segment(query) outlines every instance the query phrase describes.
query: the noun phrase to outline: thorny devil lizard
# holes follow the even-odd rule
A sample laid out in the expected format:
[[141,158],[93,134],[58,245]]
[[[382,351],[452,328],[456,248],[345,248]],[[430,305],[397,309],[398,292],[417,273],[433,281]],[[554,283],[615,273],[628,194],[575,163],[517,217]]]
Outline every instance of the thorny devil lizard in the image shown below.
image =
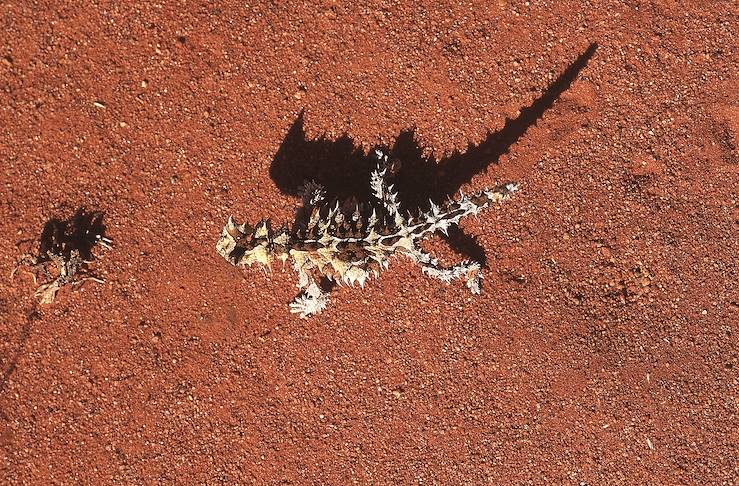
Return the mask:
[[398,195],[387,181],[390,164],[388,157],[383,151],[375,150],[378,166],[370,176],[371,191],[376,201],[347,210],[338,203],[334,205],[326,202],[324,189],[313,181],[305,182],[302,192],[304,206],[291,229],[285,224],[278,230],[273,230],[269,220],[263,220],[253,227],[248,224],[237,224],[231,215],[216,246],[219,254],[235,266],[251,266],[254,262],[270,268],[273,260],[278,259],[284,262],[291,258],[298,275],[300,292],[290,305],[290,310],[304,318],[320,313],[328,306],[329,298],[316,281],[322,275],[336,282],[363,286],[372,274],[377,278],[381,271],[388,268],[391,256],[398,254],[405,255],[420,265],[424,273],[447,283],[464,277],[468,288],[474,294],[480,294],[482,271],[480,262],[467,260],[450,267],[444,267],[431,255],[420,248],[420,241],[440,230],[446,234],[449,226],[459,224],[461,218],[470,215],[477,215],[479,211],[508,198],[519,186],[514,182],[481,191],[471,196],[462,195],[458,201],[450,200],[438,206],[430,200],[430,209],[415,216],[401,214]]

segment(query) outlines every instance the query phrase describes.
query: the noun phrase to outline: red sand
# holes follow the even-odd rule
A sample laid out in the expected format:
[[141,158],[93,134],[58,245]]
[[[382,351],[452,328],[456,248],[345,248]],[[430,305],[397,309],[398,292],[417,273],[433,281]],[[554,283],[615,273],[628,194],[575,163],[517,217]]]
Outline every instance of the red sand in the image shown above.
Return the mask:
[[[79,206],[104,212],[108,235],[116,244],[90,267],[107,282],[63,291],[51,306],[37,307],[30,277],[0,278],[0,481],[10,484],[192,483],[559,484],[733,484],[738,481],[739,253],[739,9],[735,2],[500,2],[430,2],[412,7],[379,2],[367,7],[344,7],[337,3],[209,6],[62,6],[12,2],[0,6],[0,274],[8,276],[24,249],[19,240],[36,239],[48,218],[68,218]],[[349,139],[361,149],[392,142],[411,127],[424,154],[436,159],[475,144],[450,174],[443,162],[427,161],[438,190],[470,164],[481,165],[461,187],[469,192],[503,180],[518,179],[522,190],[500,209],[461,224],[469,246],[484,250],[488,267],[483,296],[471,297],[462,284],[443,286],[403,259],[365,289],[338,287],[327,312],[306,322],[293,317],[286,306],[297,291],[292,272],[241,272],[218,257],[213,246],[228,215],[289,221],[298,202],[279,178],[297,179],[272,163],[301,111],[307,138]],[[595,42],[598,46],[570,84],[554,82]],[[347,169],[328,157],[319,168],[329,178]],[[519,120],[490,146],[485,137],[505,127],[506,117]],[[440,239],[431,244],[450,259],[463,258]],[[298,148],[285,163],[299,164],[303,153]],[[545,106],[553,84],[562,93]]]

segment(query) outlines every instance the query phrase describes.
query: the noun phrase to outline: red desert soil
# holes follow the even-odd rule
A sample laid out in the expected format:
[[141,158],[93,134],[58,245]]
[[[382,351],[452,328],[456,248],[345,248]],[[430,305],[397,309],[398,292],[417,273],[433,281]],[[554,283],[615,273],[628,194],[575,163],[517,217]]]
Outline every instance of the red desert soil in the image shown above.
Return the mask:
[[[739,345],[739,57],[739,7],[733,1],[499,1],[477,2],[376,3],[356,8],[332,2],[231,4],[116,2],[77,6],[69,2],[4,2],[0,8],[0,308],[0,481],[9,484],[203,483],[308,484],[733,484],[739,482]],[[464,249],[484,254],[487,264],[484,294],[473,298],[461,283],[444,286],[402,258],[364,289],[338,286],[326,313],[301,321],[287,310],[297,290],[292,270],[240,272],[215,253],[214,244],[229,214],[245,219],[290,220],[298,203],[294,185],[310,171],[327,181],[364,180],[344,152],[394,144],[399,137],[416,148],[399,188],[402,194],[443,196],[447,189],[477,190],[502,181],[518,180],[522,188],[508,203],[464,222],[456,241],[430,241],[449,261],[464,258]],[[106,281],[62,290],[52,305],[38,306],[28,273],[9,274],[48,220],[70,218],[78,208],[102,212],[113,250],[96,249],[91,271]]]

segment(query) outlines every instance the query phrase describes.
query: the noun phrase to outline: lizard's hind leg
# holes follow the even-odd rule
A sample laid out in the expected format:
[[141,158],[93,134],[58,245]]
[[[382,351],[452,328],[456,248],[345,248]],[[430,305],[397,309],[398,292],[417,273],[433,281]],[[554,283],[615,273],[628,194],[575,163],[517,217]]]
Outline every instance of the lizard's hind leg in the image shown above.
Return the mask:
[[297,268],[299,275],[299,281],[298,286],[301,290],[300,294],[290,303],[290,312],[299,314],[301,318],[306,319],[312,315],[319,314],[327,307],[329,300],[327,293],[323,292],[319,285],[309,273],[311,269],[301,268]]
[[440,264],[438,260],[428,253],[414,248],[408,253],[411,258],[421,265],[423,273],[447,283],[457,279],[465,278],[468,289],[474,294],[480,294],[483,275],[481,265],[478,261],[465,260],[458,264],[450,267],[446,267]]

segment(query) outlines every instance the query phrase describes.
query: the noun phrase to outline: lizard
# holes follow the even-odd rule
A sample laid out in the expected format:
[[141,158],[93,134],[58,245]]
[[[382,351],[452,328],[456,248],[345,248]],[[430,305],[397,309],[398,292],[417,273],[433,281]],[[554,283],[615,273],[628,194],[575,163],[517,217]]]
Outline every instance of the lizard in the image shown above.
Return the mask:
[[270,219],[263,219],[253,226],[247,223],[240,224],[230,215],[216,246],[217,252],[230,263],[238,267],[250,266],[255,263],[270,269],[273,261],[291,261],[298,276],[299,293],[290,304],[290,311],[306,318],[321,313],[329,303],[328,293],[321,289],[317,279],[323,276],[340,284],[358,284],[363,287],[368,279],[380,276],[395,255],[405,255],[421,266],[423,273],[446,283],[464,278],[468,289],[474,294],[481,293],[482,264],[468,259],[448,268],[420,247],[421,241],[439,231],[445,234],[450,226],[457,225],[463,217],[477,214],[482,210],[509,198],[519,187],[517,183],[511,182],[486,189],[469,196],[463,194],[456,200],[451,199],[439,205],[430,200],[430,208],[415,215],[402,213],[398,194],[388,180],[391,161],[383,150],[375,150],[374,155],[378,162],[370,177],[370,185],[373,201],[367,204],[355,205],[353,210],[337,201],[333,204],[327,201],[325,189],[314,181],[305,182],[301,191],[303,206],[291,228],[285,223],[278,229],[273,229]]

